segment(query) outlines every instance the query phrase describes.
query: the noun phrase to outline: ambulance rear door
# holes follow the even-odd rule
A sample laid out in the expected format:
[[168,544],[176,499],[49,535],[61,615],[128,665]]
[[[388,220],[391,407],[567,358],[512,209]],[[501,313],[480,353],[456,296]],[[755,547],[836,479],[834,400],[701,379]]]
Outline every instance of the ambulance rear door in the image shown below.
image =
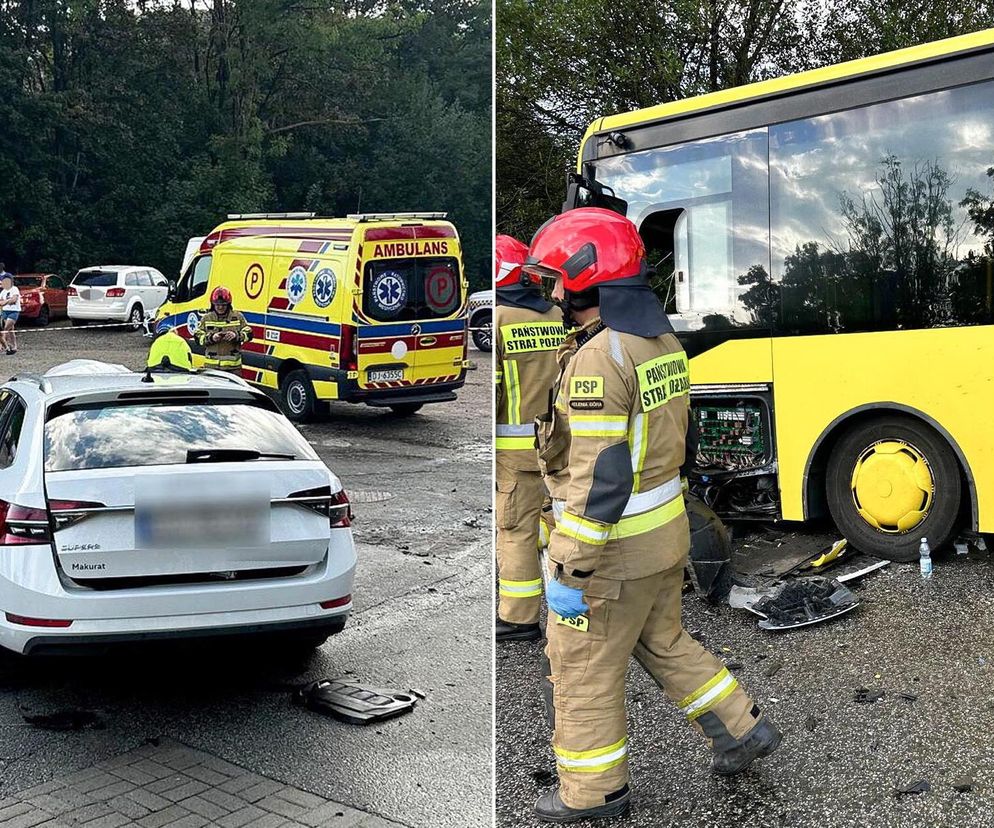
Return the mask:
[[461,373],[466,344],[465,298],[466,291],[458,239],[454,228],[446,223],[429,225],[374,226],[366,229],[359,263],[361,283],[355,297],[355,315],[359,322],[357,332],[357,351],[360,387],[386,389],[458,380]]

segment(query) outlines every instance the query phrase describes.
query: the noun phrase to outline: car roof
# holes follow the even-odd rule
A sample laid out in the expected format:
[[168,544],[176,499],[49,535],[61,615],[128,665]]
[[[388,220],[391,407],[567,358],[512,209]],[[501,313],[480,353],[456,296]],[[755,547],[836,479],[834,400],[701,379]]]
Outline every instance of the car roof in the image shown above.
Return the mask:
[[146,372],[113,372],[105,373],[80,373],[50,376],[23,374],[13,377],[4,385],[9,386],[25,397],[39,397],[48,400],[55,400],[84,395],[111,399],[122,392],[144,392],[150,394],[165,394],[195,390],[206,390],[227,396],[233,393],[237,396],[254,397],[266,396],[263,392],[256,390],[239,378],[216,371],[207,371],[191,373],[167,372],[151,372],[152,382],[145,381]]

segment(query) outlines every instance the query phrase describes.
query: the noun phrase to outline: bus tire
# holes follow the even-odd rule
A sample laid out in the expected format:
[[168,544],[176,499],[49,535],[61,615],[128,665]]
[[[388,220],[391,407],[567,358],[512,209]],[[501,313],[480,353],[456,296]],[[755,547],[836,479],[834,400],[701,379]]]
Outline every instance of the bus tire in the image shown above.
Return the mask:
[[401,403],[397,404],[391,405],[389,407],[394,415],[400,417],[405,417],[413,415],[423,407],[423,404],[419,403]]
[[298,369],[288,373],[281,382],[279,387],[281,402],[287,416],[291,421],[301,423],[307,422],[313,419],[315,414],[317,401],[313,386],[305,370]]
[[829,510],[838,529],[856,549],[891,561],[908,562],[918,558],[921,538],[927,537],[931,548],[937,550],[952,540],[961,504],[962,486],[959,466],[950,445],[929,426],[913,418],[891,415],[857,423],[844,434],[831,452],[826,475],[826,488]]

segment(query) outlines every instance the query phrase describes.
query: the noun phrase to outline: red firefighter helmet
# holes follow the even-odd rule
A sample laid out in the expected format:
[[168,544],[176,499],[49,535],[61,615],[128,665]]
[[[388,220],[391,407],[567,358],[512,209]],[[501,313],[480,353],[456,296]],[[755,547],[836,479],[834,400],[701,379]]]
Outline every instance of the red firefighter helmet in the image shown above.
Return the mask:
[[525,271],[547,278],[563,278],[565,291],[581,292],[609,282],[644,274],[645,246],[633,222],[617,213],[603,208],[586,207],[574,209],[552,218],[538,230],[532,241],[525,266]]
[[521,268],[525,261],[528,251],[527,245],[508,235],[497,235],[494,243],[495,257],[495,287],[499,289],[524,286],[529,284],[540,285],[540,278],[532,275],[523,273]]
[[220,303],[230,305],[232,304],[232,296],[230,291],[224,287],[220,286],[215,288],[211,295],[211,304]]

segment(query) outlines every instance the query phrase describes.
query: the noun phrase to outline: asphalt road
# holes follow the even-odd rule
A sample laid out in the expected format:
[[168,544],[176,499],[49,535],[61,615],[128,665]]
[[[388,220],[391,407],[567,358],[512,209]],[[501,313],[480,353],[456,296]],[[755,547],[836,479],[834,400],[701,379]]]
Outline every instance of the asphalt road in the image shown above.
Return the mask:
[[[428,407],[407,420],[367,407],[336,404],[330,418],[301,429],[331,469],[340,476],[355,505],[359,564],[354,592],[356,610],[344,632],[328,641],[309,662],[257,647],[158,648],[138,656],[35,662],[7,657],[0,659],[0,796],[130,750],[150,737],[165,736],[303,789],[409,826],[489,825],[492,805],[491,548],[490,359],[471,348],[470,355],[478,364],[456,402]],[[290,705],[290,688],[304,681],[343,674],[378,686],[421,689],[427,696],[412,713],[371,727],[350,726]],[[18,355],[1,357],[0,376],[45,369],[72,357],[87,357],[141,367],[150,340],[129,332],[66,328],[59,326],[36,332],[29,328],[20,337]],[[98,713],[103,728],[54,733],[24,725],[21,711],[46,712],[80,708]]]
[[[933,581],[922,582],[916,565],[891,565],[854,586],[863,604],[847,616],[824,624],[776,634],[757,629],[755,616],[723,606],[710,606],[692,594],[684,597],[684,624],[702,643],[729,663],[739,680],[786,733],[780,750],[737,779],[720,780],[709,773],[709,750],[643,670],[633,663],[627,681],[633,800],[630,818],[597,824],[682,827],[735,825],[741,828],[887,826],[994,826],[994,746],[989,735],[994,727],[994,561],[973,552],[967,557],[936,558]],[[554,783],[554,766],[539,695],[537,643],[502,644],[497,651],[497,804],[499,826],[538,826],[530,811],[536,797]],[[787,542],[816,548],[832,537],[804,528]],[[874,703],[854,702],[856,688],[883,689],[884,697]],[[931,790],[898,798],[893,792],[923,779]],[[971,792],[957,792],[953,784],[965,777],[974,783]]]

